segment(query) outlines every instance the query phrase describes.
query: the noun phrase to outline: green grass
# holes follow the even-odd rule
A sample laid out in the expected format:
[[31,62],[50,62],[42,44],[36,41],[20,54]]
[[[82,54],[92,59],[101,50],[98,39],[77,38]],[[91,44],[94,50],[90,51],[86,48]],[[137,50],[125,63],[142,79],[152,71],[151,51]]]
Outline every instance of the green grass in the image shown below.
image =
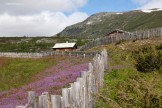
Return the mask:
[[47,51],[51,51],[53,46],[56,44],[54,43],[65,43],[66,41],[71,42],[76,42],[76,43],[78,47],[83,45],[88,42],[90,41],[87,39],[79,38],[81,39],[76,39],[60,37],[0,37],[0,52],[38,52]]
[[[25,58],[6,58],[0,57],[0,91],[4,91],[9,90],[13,88],[18,88],[25,85],[30,83],[34,81],[40,80],[40,79],[45,77],[44,75],[48,76],[52,74],[54,73],[49,72],[48,71],[47,74],[45,70],[57,65],[59,63],[63,63],[61,62],[68,63],[70,63],[71,67],[73,65],[81,64],[87,62],[88,62],[93,58],[82,59],[84,58],[69,57],[57,56],[53,56],[51,57],[37,58],[33,59]],[[64,69],[66,67],[66,63],[65,65],[65,66],[60,67],[58,70],[60,69]],[[41,75],[38,79],[37,75]],[[54,72],[56,71],[57,73],[57,70],[54,70]]]
[[[35,59],[17,58],[0,58],[0,91],[2,91],[17,87],[19,87],[26,84],[30,82],[32,82],[32,76],[45,69],[53,65],[56,65],[58,62],[58,59],[54,58],[46,57],[48,58]],[[60,58],[59,60],[64,59],[66,58]]]
[[151,40],[147,40],[132,42],[125,42],[121,44],[117,45],[114,44],[98,47],[90,50],[98,50],[102,48],[106,48],[108,52],[109,58],[109,72],[105,72],[104,81],[104,85],[100,92],[96,94],[96,103],[95,108],[161,108],[162,106],[162,69],[158,70],[154,70],[153,72],[146,73],[138,72],[135,66],[136,62],[132,54],[132,50],[133,51],[140,49],[144,47],[148,47],[148,45],[153,46],[159,46],[161,39],[158,40],[160,41],[154,41],[157,39],[153,39]]

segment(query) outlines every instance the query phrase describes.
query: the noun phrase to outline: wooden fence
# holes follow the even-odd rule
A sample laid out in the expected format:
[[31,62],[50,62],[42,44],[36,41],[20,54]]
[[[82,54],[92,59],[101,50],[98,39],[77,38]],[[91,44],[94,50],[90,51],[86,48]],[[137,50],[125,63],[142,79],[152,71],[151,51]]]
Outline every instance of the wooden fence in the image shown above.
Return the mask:
[[50,55],[48,54],[50,53],[23,53],[9,52],[0,52],[0,57],[6,57],[19,58],[40,58],[46,56]]
[[95,46],[109,44],[113,43],[117,43],[123,40],[129,41],[132,40],[138,40],[147,39],[153,37],[162,37],[162,28],[157,28],[155,29],[144,30],[136,31],[131,33],[127,33],[119,34],[115,36],[111,37],[107,36],[102,38],[98,38],[93,41],[90,42],[80,48],[80,51],[83,51],[91,48]]
[[93,57],[97,54],[100,54],[100,52],[87,52],[79,51],[65,52],[57,52],[51,51],[53,52],[49,52],[35,53],[22,53],[8,52],[0,52],[0,57],[5,57],[20,58],[40,58],[50,56],[69,56],[82,57],[86,58],[87,57]]
[[104,49],[101,53],[96,55],[93,60],[92,63],[89,63],[89,70],[81,73],[81,77],[77,78],[76,82],[73,83],[72,82],[71,87],[62,89],[62,95],[51,95],[47,92],[42,93],[41,97],[40,95],[38,99],[37,101],[36,99],[35,92],[33,91],[29,91],[28,94],[28,103],[24,106],[16,106],[16,108],[92,108],[94,105],[95,101],[93,95],[94,94],[99,91],[99,90],[103,85],[103,80],[105,68],[107,68],[107,51],[105,50]]
[[85,57],[83,58],[88,57],[93,57],[97,54],[101,54],[100,53],[99,51],[94,52],[80,51],[73,51],[69,52],[51,52],[52,57],[53,55],[66,56],[70,56],[81,57]]

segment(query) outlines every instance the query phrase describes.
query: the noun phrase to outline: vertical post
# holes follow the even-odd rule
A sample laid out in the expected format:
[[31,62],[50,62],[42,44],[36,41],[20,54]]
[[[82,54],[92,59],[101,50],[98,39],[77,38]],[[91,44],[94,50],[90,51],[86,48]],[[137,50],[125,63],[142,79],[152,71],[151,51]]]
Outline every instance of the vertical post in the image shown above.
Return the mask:
[[59,95],[51,95],[51,98],[52,108],[61,108],[61,96]]
[[43,95],[39,96],[39,108],[48,108],[48,96],[46,95]]
[[62,56],[64,56],[64,51],[62,51]]
[[80,108],[80,104],[79,106],[80,102],[79,103],[80,99],[80,95],[79,97],[80,87],[80,83],[78,82],[74,82],[74,87],[73,85],[75,93],[76,94],[72,94],[76,97],[74,97],[75,101],[74,99],[75,103],[75,106],[76,108]]
[[68,108],[69,106],[69,100],[68,89],[67,88],[63,88],[62,91],[63,102],[65,106],[63,107]]
[[162,27],[160,30],[160,36],[162,36]]
[[29,91],[28,94],[28,108],[36,108],[36,103],[35,92],[33,91]]
[[61,97],[61,108],[65,108],[65,104],[63,100],[63,97]]
[[83,57],[84,55],[84,59],[86,55],[84,53]]
[[71,53],[69,53],[70,58],[71,57]]
[[68,107],[73,108],[73,83],[69,84],[72,86],[69,88],[68,87],[69,95],[69,104],[70,106]]
[[150,30],[148,30],[148,37],[147,38],[151,37],[150,36]]

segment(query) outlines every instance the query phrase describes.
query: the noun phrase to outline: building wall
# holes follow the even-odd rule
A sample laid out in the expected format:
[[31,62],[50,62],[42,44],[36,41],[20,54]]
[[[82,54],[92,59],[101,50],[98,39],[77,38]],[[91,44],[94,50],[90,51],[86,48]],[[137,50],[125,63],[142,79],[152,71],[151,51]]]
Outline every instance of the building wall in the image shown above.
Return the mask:
[[113,32],[109,34],[106,36],[113,37],[119,35],[123,35],[123,32]]
[[58,49],[52,49],[55,51],[72,51],[78,49],[76,48],[62,48]]

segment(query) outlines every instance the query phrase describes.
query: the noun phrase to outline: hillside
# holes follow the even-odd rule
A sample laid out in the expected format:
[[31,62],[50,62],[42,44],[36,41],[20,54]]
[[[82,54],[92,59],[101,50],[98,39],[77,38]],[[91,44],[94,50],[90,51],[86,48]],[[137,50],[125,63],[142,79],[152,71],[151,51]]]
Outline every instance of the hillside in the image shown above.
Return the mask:
[[80,23],[70,26],[66,28],[61,32],[58,34],[57,35],[57,36],[62,37],[86,37],[88,38],[99,37],[103,36],[109,32],[114,29],[122,29],[128,31],[133,31],[141,29],[148,29],[152,28],[161,27],[162,25],[161,19],[162,17],[162,9],[154,9],[150,10],[136,10],[127,12],[119,13],[106,12],[102,13],[98,13],[91,16],[84,21]]
[[162,52],[162,39],[160,36],[159,38],[155,38],[142,40],[133,41],[117,43],[118,44],[112,44],[94,47],[90,51],[94,51],[100,50],[103,48],[107,49],[109,60],[108,58],[109,66],[109,72],[105,72],[104,81],[104,85],[102,89],[96,95],[96,104],[95,108],[162,108],[162,82],[161,84],[162,68],[161,58]]

